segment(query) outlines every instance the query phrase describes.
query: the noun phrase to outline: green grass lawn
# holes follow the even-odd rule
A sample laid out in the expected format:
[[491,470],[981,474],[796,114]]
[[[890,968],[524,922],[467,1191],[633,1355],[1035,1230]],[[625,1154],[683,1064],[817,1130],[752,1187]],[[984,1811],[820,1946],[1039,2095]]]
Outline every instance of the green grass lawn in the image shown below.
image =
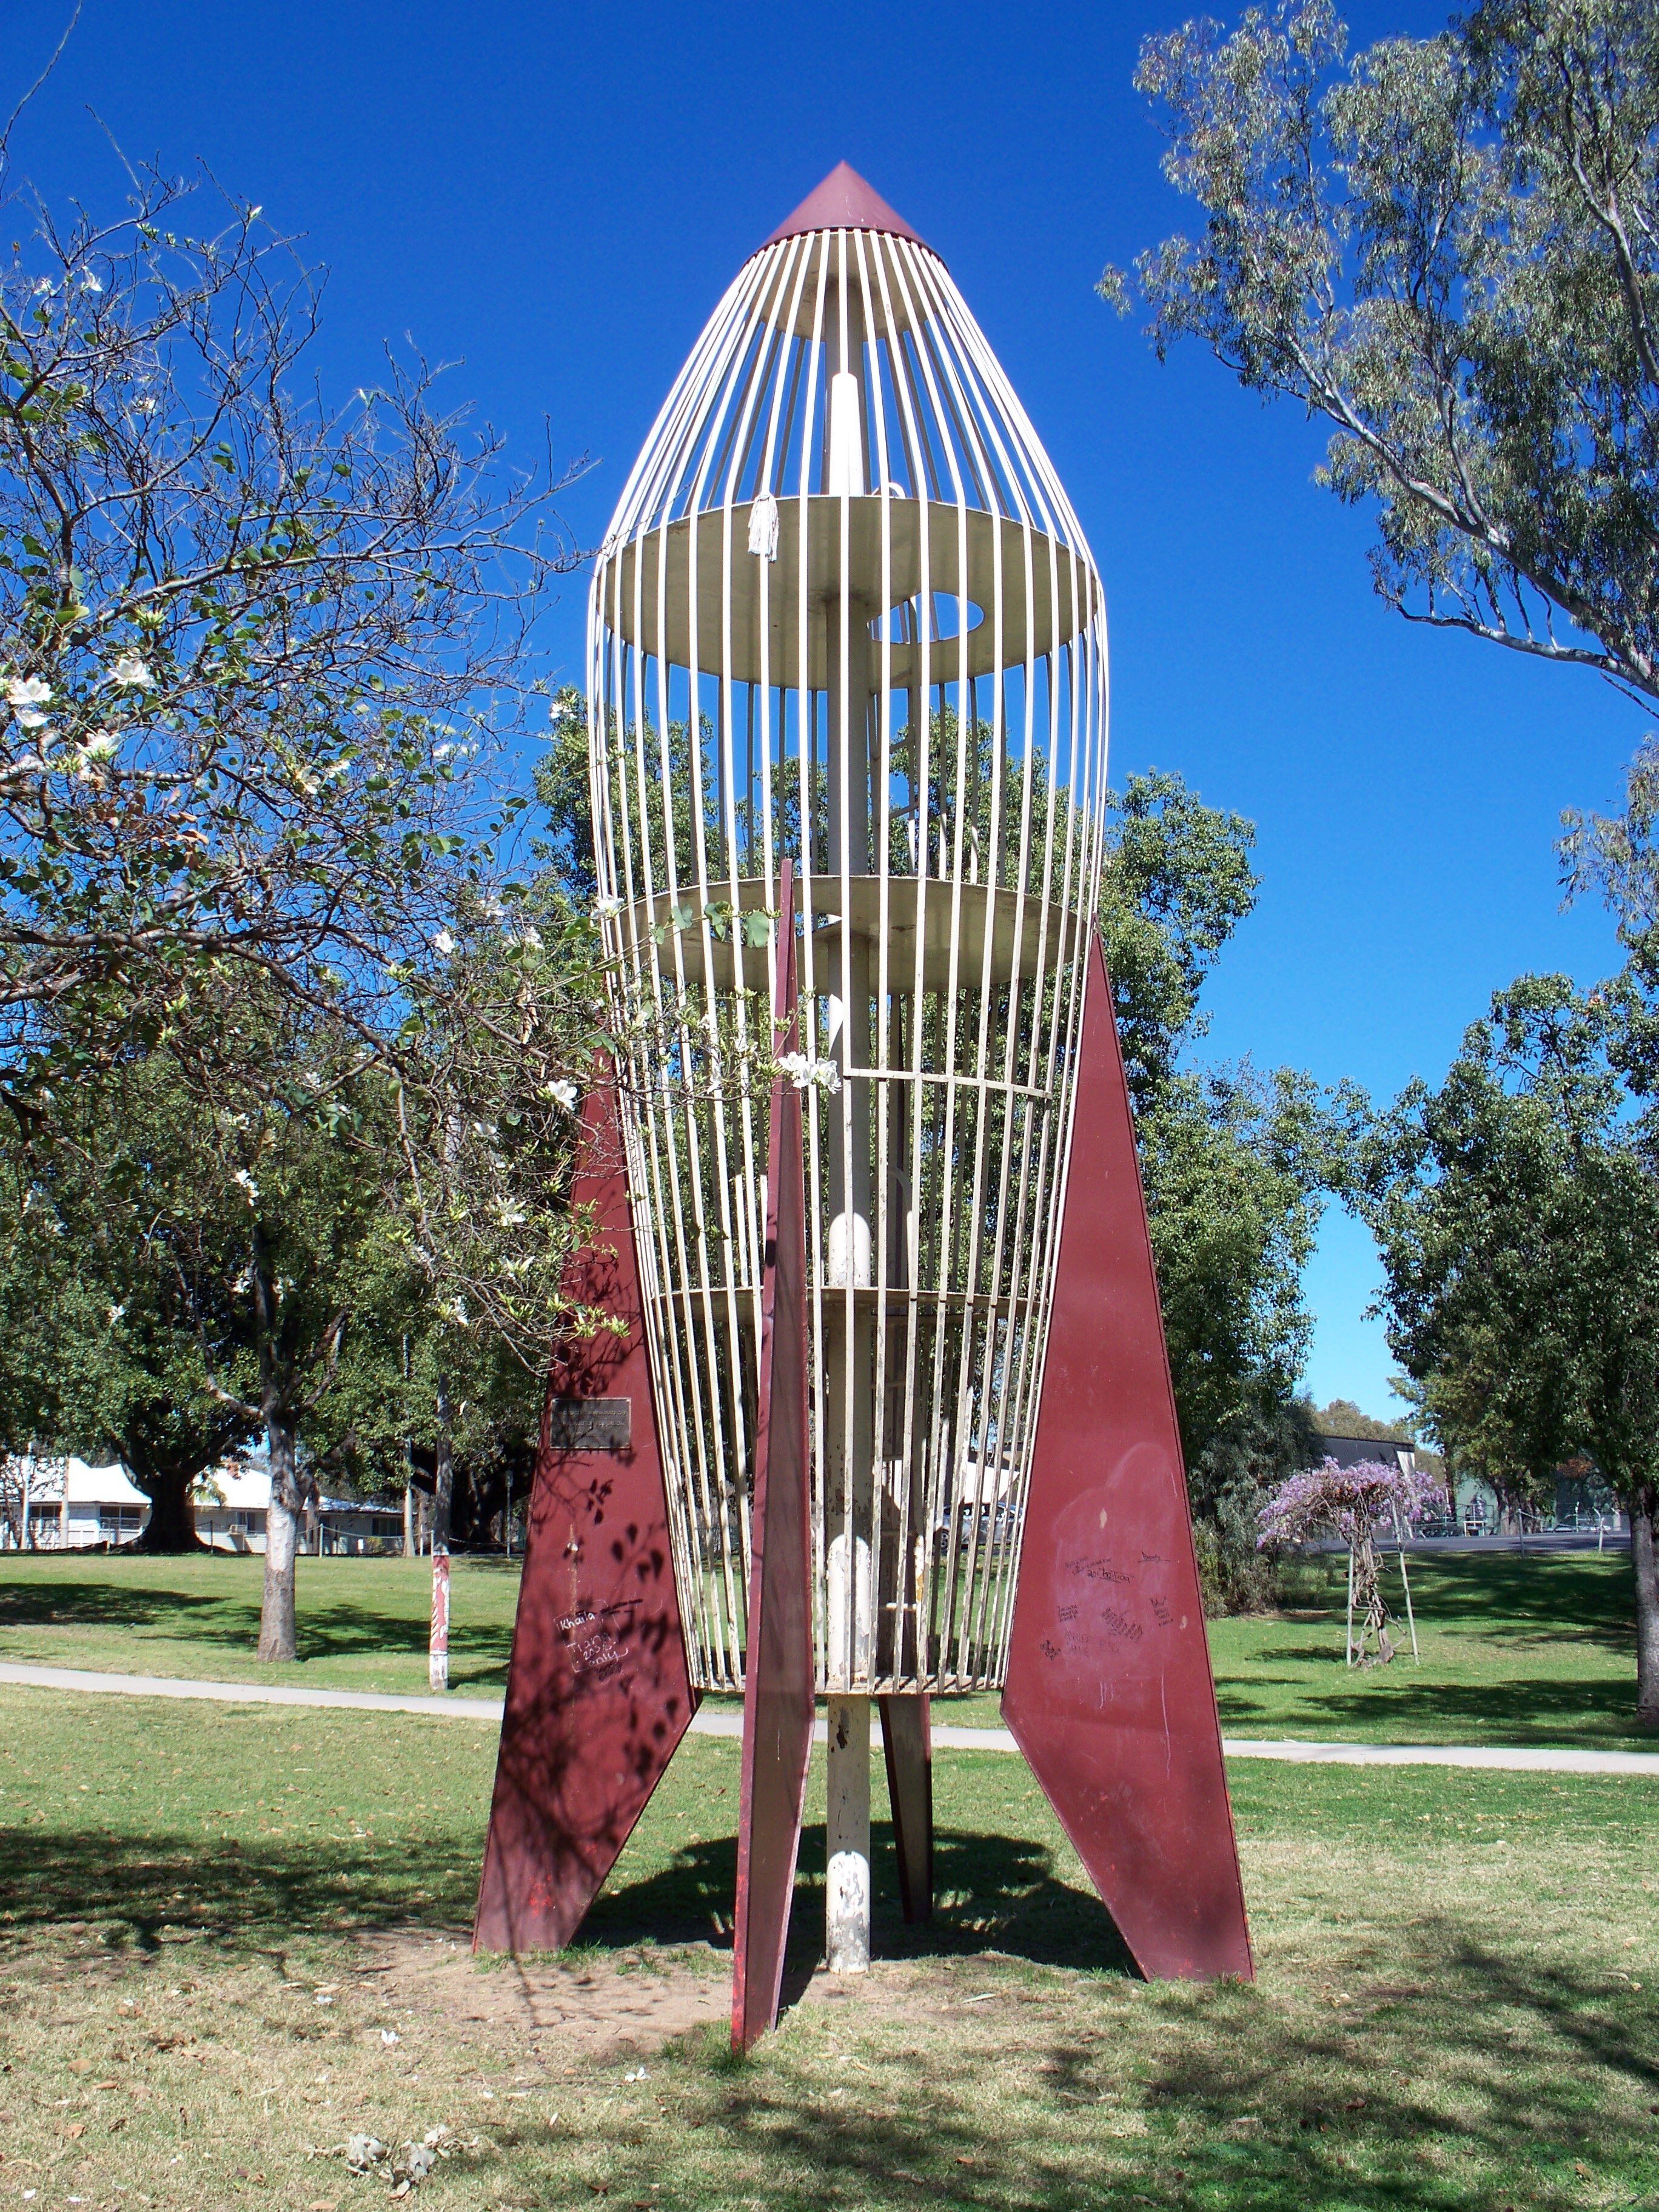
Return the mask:
[[[1231,1778],[1260,1978],[1254,1988],[1144,1985],[1127,1975],[1109,1923],[1030,1778],[1006,1755],[942,1753],[937,1765],[940,1914],[929,1929],[899,1924],[878,1766],[878,1967],[836,1992],[813,1972],[822,1915],[822,1763],[815,1771],[781,2030],[744,2064],[726,2055],[724,2027],[738,1767],[734,1743],[688,1739],[568,1960],[473,1968],[463,1950],[495,1749],[490,1729],[404,1717],[173,1705],[0,1689],[0,2205],[166,2206],[181,2212],[349,2212],[386,2201],[385,2174],[353,2179],[333,2151],[360,2130],[396,2145],[443,2125],[445,2157],[418,2197],[459,2212],[672,2206],[708,2212],[827,2207],[1215,2208],[1215,2212],[1491,2212],[1659,2204],[1659,1788],[1647,1780],[1237,1765]],[[647,2025],[674,2005],[699,2017],[665,2040]],[[595,2037],[623,2021],[634,2047]]]
[[[1360,1674],[1344,1668],[1340,1563],[1313,1562],[1303,1569],[1297,1607],[1268,1617],[1212,1622],[1210,1634],[1223,1727],[1229,1735],[1432,1743],[1572,1744],[1654,1748],[1652,1739],[1633,1732],[1634,1652],[1628,1560],[1582,1553],[1424,1559],[1411,1566],[1423,1660]],[[262,1571],[258,1559],[35,1555],[0,1553],[0,1659],[163,1674],[270,1680],[254,1658]],[[299,1683],[405,1693],[425,1691],[429,1567],[425,1561],[302,1559],[299,1565]],[[454,1564],[451,1680],[454,1691],[484,1695],[502,1690],[518,1584],[516,1565],[461,1559]],[[940,1701],[938,1717],[967,1724],[994,1725],[998,1703],[985,1697]]]

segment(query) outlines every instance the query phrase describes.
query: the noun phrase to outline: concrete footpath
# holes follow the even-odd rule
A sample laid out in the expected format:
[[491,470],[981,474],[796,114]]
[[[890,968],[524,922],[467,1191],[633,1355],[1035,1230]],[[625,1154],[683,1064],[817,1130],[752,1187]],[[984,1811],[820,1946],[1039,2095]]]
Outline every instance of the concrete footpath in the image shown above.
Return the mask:
[[[240,1683],[90,1671],[0,1662],[0,1684],[94,1693],[415,1714],[499,1725],[503,1713],[501,1698],[394,1695],[267,1683]],[[1279,1740],[1223,1739],[1228,1759],[1376,1766],[1419,1765],[1562,1773],[1641,1775],[1659,1781],[1659,1754],[1585,1748],[1407,1746]],[[1006,1729],[934,1724],[933,1743],[940,1748],[1006,1753],[1018,1748]],[[692,1733],[740,1740],[743,1723],[737,1714],[709,1712],[694,1717]],[[815,1740],[826,1741],[825,1723],[818,1722]]]

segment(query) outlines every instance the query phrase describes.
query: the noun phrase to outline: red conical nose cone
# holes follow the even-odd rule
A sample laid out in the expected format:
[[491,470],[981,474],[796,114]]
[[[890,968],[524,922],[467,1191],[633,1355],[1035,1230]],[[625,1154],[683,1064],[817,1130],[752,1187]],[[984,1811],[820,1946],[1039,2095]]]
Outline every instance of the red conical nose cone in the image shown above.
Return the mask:
[[844,160],[764,242],[768,246],[782,240],[817,230],[844,228],[891,234],[925,246],[918,233],[897,215]]

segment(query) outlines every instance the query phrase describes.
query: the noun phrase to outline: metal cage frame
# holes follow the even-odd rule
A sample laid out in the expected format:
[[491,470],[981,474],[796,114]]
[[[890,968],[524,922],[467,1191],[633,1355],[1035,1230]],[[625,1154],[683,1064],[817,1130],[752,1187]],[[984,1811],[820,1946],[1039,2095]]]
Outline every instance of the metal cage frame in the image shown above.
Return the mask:
[[744,1686],[769,1094],[778,1063],[770,1006],[781,864],[793,862],[803,1035],[789,1070],[805,1103],[815,1652],[819,1691],[860,1695],[994,1687],[1003,1681],[1069,1150],[1088,930],[1097,896],[1106,783],[1108,676],[1104,599],[1082,529],[1012,386],[940,258],[865,187],[851,212],[824,187],[744,265],[696,343],[627,481],[594,570],[588,625],[589,742],[599,902],[623,1035],[623,1118],[679,1595],[693,1683],[725,1691]]

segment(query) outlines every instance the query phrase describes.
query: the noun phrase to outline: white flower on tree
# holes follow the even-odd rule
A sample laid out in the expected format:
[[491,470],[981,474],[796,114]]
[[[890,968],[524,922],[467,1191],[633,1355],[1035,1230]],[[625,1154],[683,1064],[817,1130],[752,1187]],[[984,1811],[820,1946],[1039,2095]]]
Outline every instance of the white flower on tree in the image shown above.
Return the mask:
[[117,687],[146,690],[154,688],[154,678],[147,664],[138,654],[128,653],[118,657],[109,672],[109,682]]
[[777,1064],[780,1073],[786,1074],[797,1090],[804,1091],[811,1085],[817,1085],[832,1095],[839,1091],[842,1083],[841,1070],[832,1060],[809,1057],[799,1051],[781,1055]]

